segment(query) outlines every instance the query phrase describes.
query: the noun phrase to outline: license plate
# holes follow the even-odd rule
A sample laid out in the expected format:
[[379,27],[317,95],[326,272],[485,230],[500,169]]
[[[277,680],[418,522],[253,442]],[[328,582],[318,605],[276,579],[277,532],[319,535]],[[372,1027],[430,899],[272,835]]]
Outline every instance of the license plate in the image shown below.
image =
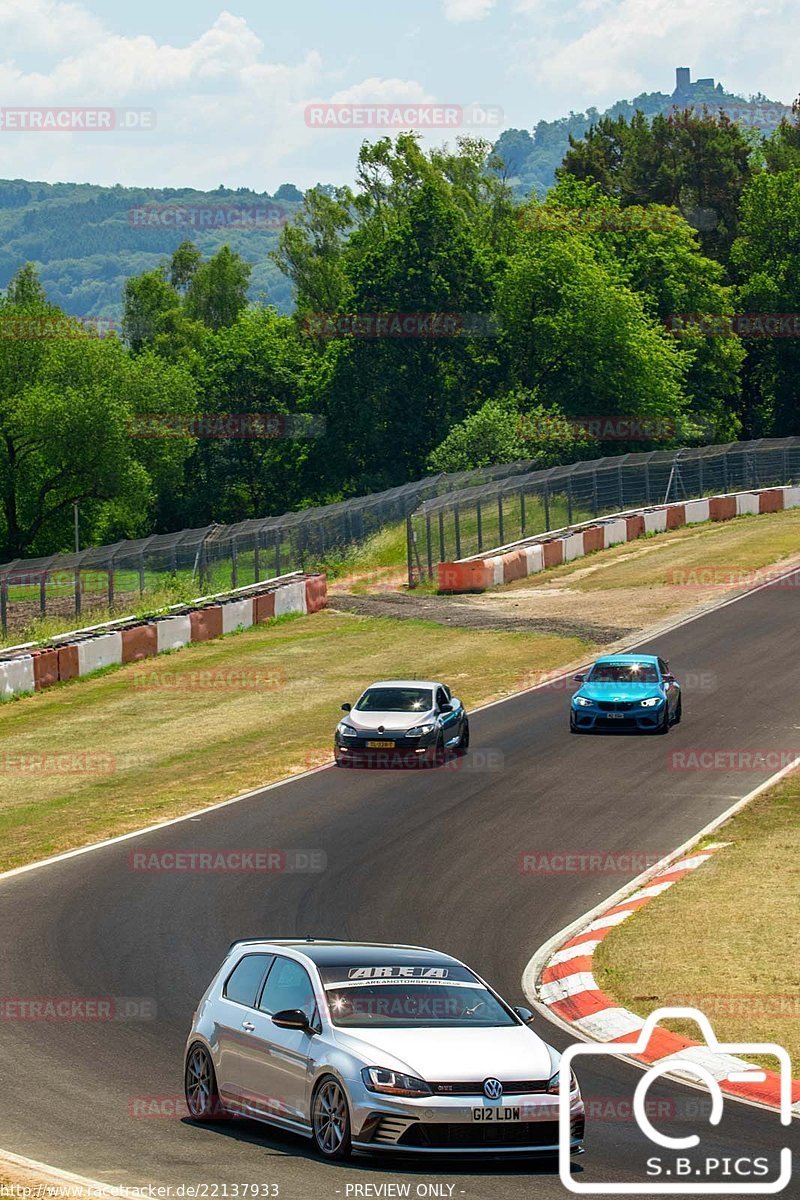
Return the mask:
[[498,1107],[473,1107],[472,1112],[473,1121],[487,1123],[513,1122],[521,1120],[521,1110],[519,1106],[500,1106]]
[[366,741],[366,747],[370,749],[383,749],[394,748],[396,743],[393,741]]
[[606,714],[609,719],[624,719],[624,714],[617,712],[610,712]]

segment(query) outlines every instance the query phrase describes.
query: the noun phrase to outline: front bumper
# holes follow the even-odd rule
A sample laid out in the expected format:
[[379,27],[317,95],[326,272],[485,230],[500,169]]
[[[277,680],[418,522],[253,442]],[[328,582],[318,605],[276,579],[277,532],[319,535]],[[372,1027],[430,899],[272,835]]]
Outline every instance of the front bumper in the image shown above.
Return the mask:
[[394,737],[377,735],[368,735],[346,738],[336,733],[334,741],[334,754],[337,761],[354,760],[363,765],[416,765],[434,754],[437,743],[439,730],[421,737],[410,737],[399,734]]
[[[509,1096],[496,1101],[487,1100],[482,1094],[451,1096],[434,1095],[417,1098],[394,1098],[373,1093],[356,1085],[356,1095],[351,1094],[354,1148],[376,1152],[433,1155],[485,1155],[532,1154],[555,1155],[559,1151],[558,1095],[534,1094]],[[571,1151],[576,1152],[582,1148],[585,1124],[584,1105],[578,1093],[570,1105]],[[473,1114],[476,1109],[493,1113],[493,1118],[476,1120]]]
[[620,729],[651,731],[661,727],[666,701],[662,701],[659,705],[645,708],[638,703],[632,703],[627,707],[614,707],[595,704],[590,707],[571,705],[571,721],[575,728],[584,730],[601,729],[607,730]]

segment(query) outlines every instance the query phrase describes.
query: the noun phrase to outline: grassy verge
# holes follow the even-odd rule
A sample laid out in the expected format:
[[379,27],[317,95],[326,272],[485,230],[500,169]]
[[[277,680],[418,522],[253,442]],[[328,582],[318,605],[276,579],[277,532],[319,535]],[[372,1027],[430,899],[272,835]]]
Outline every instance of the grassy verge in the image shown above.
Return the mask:
[[355,699],[360,689],[376,677],[445,677],[469,707],[517,690],[531,670],[547,670],[584,656],[589,645],[577,638],[528,633],[505,633],[443,627],[430,622],[365,618],[325,611],[312,617],[287,618],[212,642],[189,646],[177,653],[70,683],[0,706],[0,870],[191,810],[328,760],[331,754],[332,735],[342,701]]
[[[732,843],[701,868],[630,918],[602,941],[594,958],[597,983],[625,1006],[643,1015],[664,1004],[687,1004],[706,1012],[721,1041],[775,1041],[789,1050],[796,1078],[800,1072],[800,930],[794,916],[800,909],[800,772],[796,772],[740,812],[716,834],[714,840]],[[696,1026],[673,1027],[696,1038]]]

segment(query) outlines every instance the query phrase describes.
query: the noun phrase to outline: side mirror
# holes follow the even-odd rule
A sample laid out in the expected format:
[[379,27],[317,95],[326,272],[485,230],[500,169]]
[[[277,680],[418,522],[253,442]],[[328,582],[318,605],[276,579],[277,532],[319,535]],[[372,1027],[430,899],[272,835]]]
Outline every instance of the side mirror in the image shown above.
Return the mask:
[[580,683],[584,682],[586,679],[586,673],[579,673],[574,676],[574,681]]
[[272,1022],[280,1028],[305,1031],[310,1029],[310,1022],[302,1010],[296,1009],[288,1009],[279,1011],[272,1016]]
[[666,683],[675,683],[676,679],[674,675],[670,673],[665,673],[663,676],[663,681]]
[[341,706],[341,710],[345,712],[350,712],[352,709],[352,705],[349,703],[343,703]]
[[453,707],[452,704],[445,704],[441,705],[439,709],[440,713],[449,713],[453,711]]
[[528,1009],[524,1007],[514,1007],[513,1010],[515,1013],[523,1022],[528,1023],[534,1019],[533,1013]]

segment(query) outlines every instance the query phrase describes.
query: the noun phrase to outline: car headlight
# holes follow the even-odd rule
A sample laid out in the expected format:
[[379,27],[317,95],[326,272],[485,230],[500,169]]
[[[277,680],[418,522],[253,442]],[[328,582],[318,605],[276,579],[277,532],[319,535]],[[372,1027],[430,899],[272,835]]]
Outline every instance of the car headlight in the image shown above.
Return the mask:
[[640,701],[641,706],[647,708],[654,707],[658,705],[662,702],[662,697],[652,697]]
[[573,697],[573,703],[578,706],[585,707],[591,706],[593,702],[588,698],[577,695]]
[[361,1073],[364,1084],[369,1091],[386,1094],[412,1097],[432,1094],[431,1088],[424,1080],[388,1069],[373,1067],[363,1069]]
[[341,721],[337,726],[337,732],[344,737],[354,737],[358,736],[358,732],[351,726]]
[[411,728],[407,731],[405,736],[410,737],[415,737],[424,736],[432,732],[436,727],[434,722],[422,725]]
[[[547,1092],[551,1094],[559,1092],[560,1086],[560,1069],[551,1078],[548,1082],[547,1088]],[[570,1070],[570,1094],[576,1092],[579,1086],[577,1079],[573,1070]]]

